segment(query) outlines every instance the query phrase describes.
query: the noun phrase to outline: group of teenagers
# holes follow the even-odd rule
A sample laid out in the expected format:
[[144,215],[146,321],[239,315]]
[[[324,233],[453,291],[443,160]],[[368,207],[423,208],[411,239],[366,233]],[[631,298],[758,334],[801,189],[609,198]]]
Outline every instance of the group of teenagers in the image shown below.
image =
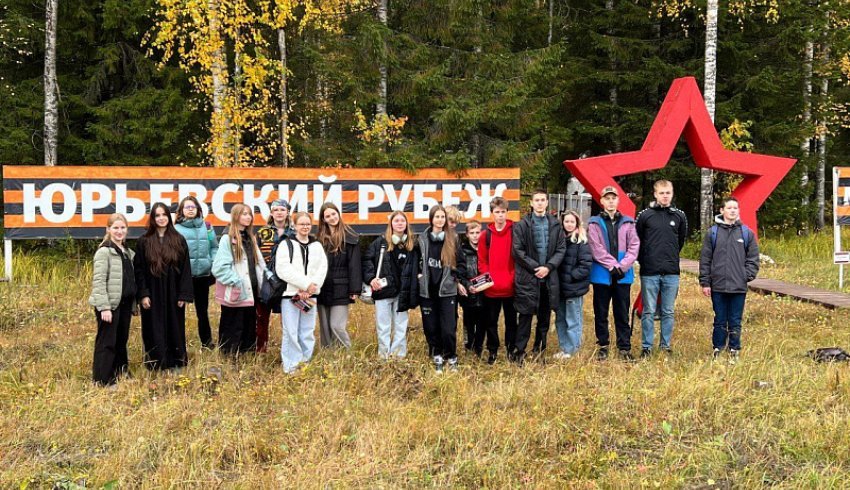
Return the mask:
[[[592,287],[597,360],[609,358],[609,309],[613,311],[616,350],[622,359],[633,360],[629,311],[635,261],[640,264],[642,310],[640,357],[650,357],[655,347],[654,325],[657,311],[660,317],[659,350],[671,354],[675,302],[679,287],[679,255],[689,231],[685,214],[672,205],[673,183],[663,179],[654,184],[654,202],[634,218],[619,213],[619,189],[610,186],[600,190],[602,210],[584,225],[579,213],[567,209],[559,219],[548,211],[548,192],[539,189],[531,195],[531,212],[515,223],[507,218],[509,201],[497,196],[490,203],[493,223],[465,222],[465,240],[455,230],[464,217],[455,207],[432,206],[427,229],[416,236],[404,211],[391,212],[385,232],[361,252],[360,237],[345,223],[338,207],[328,201],[319,210],[317,231],[308,212],[293,213],[287,200],[273,200],[267,224],[255,230],[253,208],[240,203],[232,206],[230,222],[220,237],[204,218],[199,201],[190,195],[179,202],[174,219],[167,204],[153,204],[147,226],[133,251],[126,244],[128,221],[121,213],[109,216],[105,238],[94,256],[92,293],[88,302],[94,307],[98,328],[94,347],[93,380],[110,386],[128,371],[128,341],[131,316],[140,311],[145,366],[149,369],[171,369],[187,366],[185,305],[193,302],[202,346],[233,354],[267,351],[271,313],[280,313],[282,327],[281,360],[284,372],[293,373],[313,357],[317,315],[322,348],[352,346],[347,326],[350,306],[358,297],[374,304],[378,355],[385,359],[407,356],[408,313],[419,306],[430,358],[437,372],[458,369],[457,327],[460,307],[465,334],[464,347],[479,357],[495,364],[500,347],[498,320],[503,316],[506,359],[521,365],[526,358],[535,316],[537,321],[530,353],[536,357],[544,354],[553,309],[559,345],[555,358],[568,359],[580,349],[583,332],[583,299]],[[715,314],[712,338],[715,358],[727,349],[733,362],[740,350],[741,323],[748,282],[754,279],[759,269],[758,245],[752,232],[739,221],[737,200],[725,197],[714,225],[706,232],[701,253],[699,280],[703,294],[711,298]],[[213,343],[208,310],[211,287],[221,308],[217,344]],[[278,286],[278,295],[267,298],[270,283]],[[488,284],[476,289],[485,273]]]

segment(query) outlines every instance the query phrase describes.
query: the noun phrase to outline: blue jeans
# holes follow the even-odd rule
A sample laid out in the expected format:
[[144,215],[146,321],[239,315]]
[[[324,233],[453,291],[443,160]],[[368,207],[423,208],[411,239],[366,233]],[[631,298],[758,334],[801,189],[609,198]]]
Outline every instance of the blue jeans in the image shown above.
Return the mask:
[[674,325],[674,305],[679,287],[679,275],[653,275],[651,276],[641,276],[641,285],[643,312],[641,317],[642,335],[642,349],[651,349],[654,344],[654,320],[659,294],[661,298],[661,328],[660,349],[669,349]]
[[581,344],[583,325],[583,297],[575,297],[559,301],[556,311],[556,319],[555,323],[559,342],[559,346],[562,352],[572,355],[576,353]]
[[711,292],[712,302],[715,315],[714,322],[712,340],[714,349],[726,350],[727,341],[729,350],[741,350],[741,325],[744,307],[745,303],[746,293],[731,293]]

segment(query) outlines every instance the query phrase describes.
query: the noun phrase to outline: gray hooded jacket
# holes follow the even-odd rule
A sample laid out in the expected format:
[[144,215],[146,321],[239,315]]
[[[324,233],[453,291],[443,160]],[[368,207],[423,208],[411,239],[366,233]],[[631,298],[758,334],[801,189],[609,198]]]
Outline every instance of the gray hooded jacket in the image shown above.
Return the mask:
[[700,258],[699,279],[700,286],[712,288],[712,292],[735,293],[747,293],[747,283],[755,279],[759,270],[759,248],[755,236],[751,236],[749,240],[745,240],[742,224],[739,220],[732,224],[726,224],[719,214],[715,219],[717,228],[716,239],[714,245],[710,231],[705,234]]

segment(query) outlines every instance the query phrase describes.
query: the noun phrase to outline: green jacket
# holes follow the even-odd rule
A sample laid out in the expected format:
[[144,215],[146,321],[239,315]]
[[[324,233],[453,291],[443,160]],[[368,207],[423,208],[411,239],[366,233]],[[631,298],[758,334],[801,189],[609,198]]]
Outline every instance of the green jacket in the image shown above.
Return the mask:
[[[123,281],[123,271],[122,260],[117,249],[111,246],[101,246],[95,253],[93,264],[93,282],[92,291],[88,302],[99,311],[112,310],[117,309],[121,301]],[[133,250],[125,247],[125,251],[132,263],[135,254]]]
[[175,228],[186,240],[189,251],[190,265],[193,278],[194,277],[210,276],[211,272],[212,263],[217,253],[218,243],[214,229],[210,224],[199,218],[195,218],[174,224]]

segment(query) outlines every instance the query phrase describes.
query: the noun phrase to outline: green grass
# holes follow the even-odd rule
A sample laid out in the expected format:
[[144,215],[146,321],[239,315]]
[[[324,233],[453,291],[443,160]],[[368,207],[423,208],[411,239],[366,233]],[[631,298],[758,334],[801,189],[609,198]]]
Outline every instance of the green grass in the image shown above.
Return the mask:
[[[741,363],[710,362],[710,302],[699,294],[694,276],[683,276],[672,360],[661,356],[631,364],[612,359],[604,363],[594,362],[590,296],[586,302],[584,345],[578,357],[566,363],[530,363],[524,369],[505,364],[503,355],[492,368],[463,354],[460,373],[436,376],[427,361],[420,320],[414,316],[408,360],[385,363],[377,360],[372,308],[358,304],[351,316],[353,351],[317,350],[313,363],[293,377],[283,375],[279,365],[280,330],[277,315],[269,354],[235,360],[199,349],[194,320],[188,322],[191,364],[182,374],[151,374],[142,369],[138,318],[133,321],[130,348],[133,378],[122,380],[114,391],[93,386],[89,380],[95,324],[87,299],[91,267],[32,254],[16,258],[16,283],[0,285],[0,487],[61,488],[115,486],[123,488],[202,487],[206,488],[357,487],[729,488],[734,487],[845,488],[850,466],[848,365],[817,365],[803,356],[809,348],[832,345],[850,346],[847,313],[753,294],[748,297]],[[223,382],[215,384],[206,375],[212,366],[223,368]],[[548,350],[553,354],[556,337],[551,331]],[[637,351],[638,330],[632,338]]]

